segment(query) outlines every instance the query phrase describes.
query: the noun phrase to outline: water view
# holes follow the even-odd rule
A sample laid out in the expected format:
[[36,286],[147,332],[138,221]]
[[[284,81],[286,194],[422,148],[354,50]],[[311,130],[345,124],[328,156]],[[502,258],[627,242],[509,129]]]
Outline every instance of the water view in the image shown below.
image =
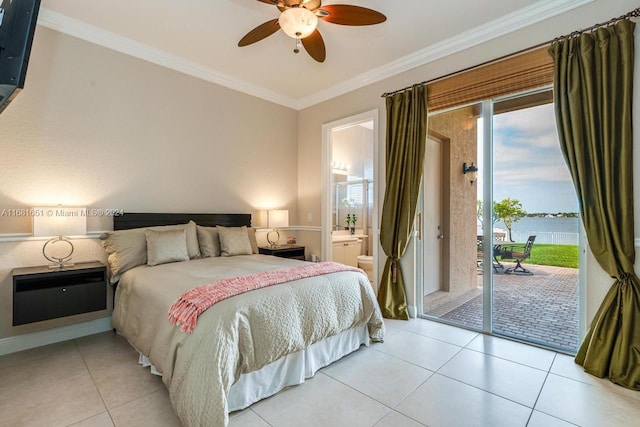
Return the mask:
[[[525,217],[512,224],[512,240],[518,242],[524,242],[529,235],[536,235],[536,243],[564,244],[565,245],[578,245],[579,222],[579,218],[575,217],[554,217],[550,218],[544,217]],[[493,227],[499,229],[506,230],[507,228],[505,224],[501,222],[497,222]]]

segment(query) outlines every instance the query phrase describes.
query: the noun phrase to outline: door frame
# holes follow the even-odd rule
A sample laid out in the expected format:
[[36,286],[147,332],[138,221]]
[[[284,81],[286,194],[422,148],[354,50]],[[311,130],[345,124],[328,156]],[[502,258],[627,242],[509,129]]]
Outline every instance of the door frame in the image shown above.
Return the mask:
[[378,277],[379,243],[379,219],[378,211],[380,190],[385,185],[380,181],[379,164],[379,109],[375,109],[334,121],[323,124],[321,128],[322,136],[322,158],[321,162],[322,172],[322,190],[321,209],[322,215],[321,254],[322,260],[327,261],[331,260],[332,241],[331,202],[331,162],[332,154],[331,133],[346,128],[366,122],[373,122],[373,178],[374,183],[372,221],[373,236],[369,236],[372,240],[374,266],[373,271],[374,286],[377,290]]

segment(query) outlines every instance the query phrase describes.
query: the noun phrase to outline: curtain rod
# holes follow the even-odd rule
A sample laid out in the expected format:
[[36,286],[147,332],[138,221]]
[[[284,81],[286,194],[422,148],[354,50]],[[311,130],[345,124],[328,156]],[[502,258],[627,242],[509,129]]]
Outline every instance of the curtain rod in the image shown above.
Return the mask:
[[629,12],[624,15],[611,19],[605,22],[599,23],[585,29],[578,30],[566,35],[561,36],[553,39],[552,43],[567,39],[572,38],[587,32],[591,32],[597,29],[610,26],[620,21],[634,17],[640,17],[640,8],[637,8]]
[[509,54],[499,58],[491,60],[481,64],[470,67],[466,69],[454,72],[444,76],[429,80],[427,80],[393,91],[384,93],[380,96],[384,98],[409,90],[415,86],[425,85],[444,78],[481,66],[498,61],[502,59],[522,53],[569,38],[575,37],[583,33],[595,30],[602,27],[610,26],[622,20],[634,17],[640,17],[640,7],[639,7],[621,16],[614,18],[602,23],[599,23],[585,29],[578,30],[566,35],[560,36],[532,47],[527,48],[517,52]]

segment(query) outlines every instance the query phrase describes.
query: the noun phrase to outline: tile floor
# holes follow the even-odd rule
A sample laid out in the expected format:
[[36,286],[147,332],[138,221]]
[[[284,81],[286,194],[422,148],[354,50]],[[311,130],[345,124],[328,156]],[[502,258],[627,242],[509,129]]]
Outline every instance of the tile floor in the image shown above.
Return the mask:
[[[640,394],[586,374],[565,355],[420,319],[408,321],[387,321],[388,333],[385,342],[362,349],[322,370],[304,384],[290,388],[245,410],[231,414],[230,426],[448,426],[599,426],[637,426],[640,418]],[[0,426],[180,426],[171,408],[167,391],[160,379],[137,364],[137,355],[121,337],[109,332],[0,357]]]

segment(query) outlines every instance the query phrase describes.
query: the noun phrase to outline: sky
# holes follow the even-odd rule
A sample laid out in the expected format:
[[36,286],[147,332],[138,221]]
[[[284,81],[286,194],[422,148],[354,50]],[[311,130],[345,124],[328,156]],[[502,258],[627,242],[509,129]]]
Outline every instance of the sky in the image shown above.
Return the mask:
[[[555,122],[554,104],[548,104],[540,106],[494,115],[494,201],[500,201],[508,197],[519,200],[527,213],[539,213],[578,212],[578,205],[574,188],[569,172],[560,149]],[[479,118],[478,134],[480,139],[478,144],[479,176],[483,169],[482,148],[482,122]],[[478,179],[478,199],[482,199],[482,178]]]

